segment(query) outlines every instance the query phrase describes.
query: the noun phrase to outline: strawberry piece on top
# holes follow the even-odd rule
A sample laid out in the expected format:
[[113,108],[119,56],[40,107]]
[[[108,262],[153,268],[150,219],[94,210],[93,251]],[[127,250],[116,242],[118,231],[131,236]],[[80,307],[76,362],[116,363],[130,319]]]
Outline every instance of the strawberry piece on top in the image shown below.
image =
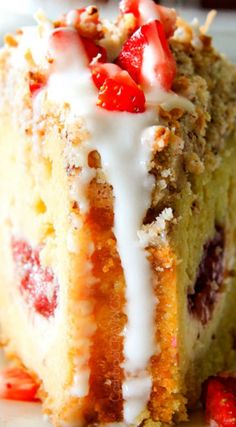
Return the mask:
[[127,72],[121,69],[116,64],[96,64],[92,69],[92,77],[95,84],[99,90],[97,106],[112,111],[124,111],[132,113],[140,113],[145,111],[145,97],[143,92],[137,85]]
[[92,62],[93,59],[97,58],[97,61],[103,63],[107,61],[107,54],[105,48],[102,47],[95,44],[92,40],[87,38],[81,37],[82,42],[84,46],[85,50],[89,60],[89,62]]
[[155,19],[160,21],[163,25],[166,36],[168,38],[173,35],[176,28],[176,10],[172,9],[162,6],[155,4],[153,0],[121,0],[120,5],[120,10],[122,14],[131,13],[136,17],[138,26],[143,25]]
[[176,65],[175,60],[169,48],[169,47],[161,21],[155,20],[139,28],[125,43],[117,59],[117,64],[128,72],[135,82],[142,85],[147,88],[158,86],[168,91],[171,87],[176,73]]
[[99,90],[104,83],[107,78],[114,78],[122,71],[120,67],[118,65],[111,63],[99,64],[101,63],[97,63],[91,66],[91,68],[92,78],[94,83]]

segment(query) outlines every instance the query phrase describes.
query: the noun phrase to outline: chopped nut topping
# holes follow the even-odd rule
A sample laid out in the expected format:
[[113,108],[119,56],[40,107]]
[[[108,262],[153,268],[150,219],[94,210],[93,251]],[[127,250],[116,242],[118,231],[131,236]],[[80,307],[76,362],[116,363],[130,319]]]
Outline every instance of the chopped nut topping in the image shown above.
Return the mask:
[[156,129],[154,142],[153,144],[153,148],[154,152],[159,152],[163,150],[168,144],[170,140],[171,134],[170,130],[166,127],[164,127],[158,126]]
[[190,152],[192,153],[187,153],[184,155],[185,161],[185,167],[188,172],[196,174],[196,175],[200,175],[204,170],[204,165],[197,154]]

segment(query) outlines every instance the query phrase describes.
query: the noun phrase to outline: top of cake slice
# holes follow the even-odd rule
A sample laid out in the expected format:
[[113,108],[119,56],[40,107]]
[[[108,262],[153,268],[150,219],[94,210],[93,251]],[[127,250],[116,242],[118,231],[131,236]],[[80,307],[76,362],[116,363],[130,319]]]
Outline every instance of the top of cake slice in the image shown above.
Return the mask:
[[[135,142],[132,145],[132,154],[138,160],[136,140],[145,129],[142,137],[145,142],[142,163],[147,163],[145,172],[139,168],[138,174],[141,181],[156,153],[160,153],[171,138],[179,141],[172,145],[178,147],[165,162],[165,171],[173,164],[173,155],[184,154],[185,169],[191,173],[200,173],[204,170],[203,157],[207,152],[210,164],[217,163],[215,156],[217,151],[224,145],[224,138],[233,128],[235,117],[234,95],[235,85],[232,75],[235,71],[233,66],[222,60],[220,55],[212,48],[211,39],[206,33],[211,17],[202,28],[196,20],[190,25],[176,15],[176,11],[156,4],[151,0],[121,0],[118,17],[113,21],[102,19],[96,6],[91,6],[67,12],[55,21],[51,21],[40,11],[36,17],[38,25],[34,27],[25,27],[18,31],[16,35],[5,36],[5,46],[2,51],[1,60],[5,62],[9,61],[9,70],[1,75],[2,81],[2,98],[13,103],[16,119],[24,131],[37,132],[37,126],[31,124],[40,119],[40,113],[45,109],[63,117],[70,128],[84,126],[84,145],[85,157],[92,147],[100,152],[102,148],[97,141],[105,138],[108,142],[104,146],[105,152],[119,148],[125,146],[124,135]],[[73,153],[68,154],[69,165],[74,163]],[[86,211],[87,202],[84,198],[84,209],[81,197],[80,207]],[[9,88],[12,80],[12,96],[9,96]],[[91,167],[87,182],[92,178]],[[86,159],[80,166],[87,167]],[[153,187],[149,181],[149,193]],[[216,102],[219,96],[222,102]],[[17,90],[14,86],[18,81]],[[127,157],[124,150],[122,155]],[[166,188],[160,189],[165,193]]]
[[[36,16],[39,26],[22,28],[16,35],[5,36],[5,49],[11,56],[11,63],[15,60],[14,69],[28,73],[28,88],[33,102],[41,90],[49,102],[68,103],[71,107],[76,104],[74,111],[78,114],[85,115],[90,101],[94,106],[107,111],[128,112],[138,116],[133,121],[143,120],[141,113],[155,111],[155,117],[160,116],[160,108],[166,111],[178,109],[196,116],[195,100],[193,92],[197,83],[192,81],[197,58],[196,51],[199,50],[199,59],[204,51],[204,61],[201,65],[201,72],[205,69],[205,78],[208,78],[208,65],[207,50],[212,59],[213,50],[210,37],[206,35],[208,21],[202,28],[196,20],[190,26],[176,15],[176,11],[156,4],[151,0],[142,0],[136,1],[122,0],[119,7],[120,13],[114,22],[102,19],[96,6],[90,6],[68,12],[55,21],[51,21],[40,11]],[[196,57],[195,64],[191,64],[192,50]],[[222,81],[228,77],[222,74]],[[201,89],[206,95],[207,88]],[[215,53],[217,63],[218,53]],[[19,87],[18,92],[23,88]]]

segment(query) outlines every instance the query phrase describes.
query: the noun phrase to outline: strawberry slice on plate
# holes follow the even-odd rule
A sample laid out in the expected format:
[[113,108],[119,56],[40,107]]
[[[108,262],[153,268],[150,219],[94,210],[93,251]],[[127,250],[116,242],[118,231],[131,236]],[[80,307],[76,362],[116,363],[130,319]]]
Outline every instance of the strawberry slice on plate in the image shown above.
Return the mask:
[[220,374],[219,376],[212,376],[208,378],[205,382],[203,386],[203,390],[202,397],[205,409],[206,420],[212,425],[219,427],[236,427],[236,378],[234,374],[230,374],[224,375]]
[[166,36],[168,37],[172,36],[176,28],[176,10],[172,9],[162,6],[155,4],[153,0],[121,0],[120,5],[120,10],[122,14],[131,13],[135,16],[137,20],[138,26],[145,24],[153,20],[159,20],[163,25]]
[[39,386],[36,382],[28,372],[22,368],[7,368],[0,372],[0,399],[16,400],[23,401],[37,401],[39,400],[36,396]]
[[118,66],[114,64],[97,64],[91,68],[92,78],[99,91],[97,105],[105,109],[112,111],[124,111],[132,113],[140,113],[145,111],[145,97],[143,92],[129,75],[128,72],[123,70]]
[[170,50],[165,34],[163,26],[160,21],[156,20],[144,25],[137,30],[125,43],[117,59],[117,64],[128,72],[135,82],[149,88],[158,86],[168,91],[171,87],[176,73],[176,65],[175,60]]

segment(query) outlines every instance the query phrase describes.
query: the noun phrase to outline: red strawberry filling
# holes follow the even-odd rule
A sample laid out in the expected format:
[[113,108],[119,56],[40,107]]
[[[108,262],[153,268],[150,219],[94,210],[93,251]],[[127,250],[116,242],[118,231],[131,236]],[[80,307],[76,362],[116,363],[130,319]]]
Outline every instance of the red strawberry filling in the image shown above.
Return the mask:
[[203,256],[199,266],[198,272],[194,288],[194,291],[188,294],[188,308],[191,314],[200,320],[203,325],[207,323],[210,319],[223,282],[224,273],[223,262],[225,238],[224,237],[224,228],[217,226],[214,238],[205,244],[203,250]]
[[22,368],[7,368],[0,372],[0,398],[3,399],[15,400],[24,401],[39,401],[36,395],[38,390],[39,386],[36,382],[28,372]]
[[213,376],[208,378],[205,382],[203,386],[203,390],[202,397],[205,410],[206,419],[209,424],[219,427],[236,427],[236,377],[232,374],[228,376]]
[[97,64],[92,67],[92,77],[95,84],[99,90],[97,105],[111,111],[124,111],[132,113],[140,113],[145,111],[145,97],[143,92],[136,84],[127,72],[121,69],[116,64]]
[[120,67],[128,71],[128,72],[135,82],[142,85],[147,88],[156,87],[160,87],[167,91],[171,88],[176,72],[176,64],[173,56],[169,48],[168,44],[162,24],[156,20],[142,26],[126,41],[119,56],[118,55],[117,63]]
[[42,316],[48,318],[54,315],[55,310],[58,304],[58,283],[52,270],[48,267],[42,267],[40,261],[39,255],[40,251],[39,249],[33,249],[25,240],[20,240],[12,239],[12,253],[15,266],[15,270],[17,277],[20,291],[27,304]]
[[137,18],[138,27],[140,26],[154,20],[159,20],[162,24],[167,38],[173,35],[176,27],[176,10],[168,8],[155,4],[153,0],[121,0],[120,5],[120,10],[122,14],[131,13]]

